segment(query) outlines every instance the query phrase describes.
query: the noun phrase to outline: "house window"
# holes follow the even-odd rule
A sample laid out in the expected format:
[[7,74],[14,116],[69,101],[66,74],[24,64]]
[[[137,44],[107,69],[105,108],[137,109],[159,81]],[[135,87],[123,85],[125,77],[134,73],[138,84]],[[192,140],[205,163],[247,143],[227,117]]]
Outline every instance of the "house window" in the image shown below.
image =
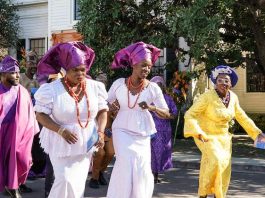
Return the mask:
[[152,76],[157,76],[155,75],[163,76],[164,70],[164,50],[161,50],[161,52],[157,60],[151,70],[152,70]]
[[35,51],[40,59],[44,54],[45,52],[45,38],[39,38],[37,39],[30,39],[30,50]]
[[81,19],[81,15],[80,10],[79,0],[74,0],[74,20],[80,20]]
[[246,64],[247,80],[246,84],[247,86],[247,92],[265,92],[265,75],[258,66],[256,62],[253,59],[247,58]]

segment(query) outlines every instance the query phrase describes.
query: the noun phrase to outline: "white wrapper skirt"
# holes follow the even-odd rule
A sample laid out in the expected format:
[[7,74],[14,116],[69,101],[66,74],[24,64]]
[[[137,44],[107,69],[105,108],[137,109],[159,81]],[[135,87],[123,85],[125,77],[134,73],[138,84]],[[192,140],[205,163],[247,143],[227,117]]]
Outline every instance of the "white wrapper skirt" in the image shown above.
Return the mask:
[[151,169],[151,159],[150,136],[143,136],[133,135],[125,131],[115,129],[113,132],[113,140],[116,158],[115,164],[112,172],[109,186],[107,194],[107,198],[151,198],[153,193],[154,184],[154,180],[153,175]]
[[53,166],[55,176],[55,180],[49,195],[49,198],[83,198],[84,196],[85,185],[92,155],[90,151],[89,153],[81,155],[72,156],[66,157],[58,157],[50,154],[50,158]]

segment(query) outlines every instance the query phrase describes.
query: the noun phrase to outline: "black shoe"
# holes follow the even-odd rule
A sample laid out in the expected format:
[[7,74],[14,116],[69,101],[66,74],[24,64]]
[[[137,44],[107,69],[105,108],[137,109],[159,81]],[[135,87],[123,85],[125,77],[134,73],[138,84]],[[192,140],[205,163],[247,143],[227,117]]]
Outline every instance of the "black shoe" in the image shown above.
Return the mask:
[[32,191],[32,189],[28,187],[24,184],[21,184],[19,187],[19,191],[22,193],[31,193]]
[[22,198],[22,197],[19,192],[18,189],[11,189],[5,188],[6,191],[11,198]]
[[154,180],[155,185],[156,184],[161,183],[161,180],[157,178],[155,179]]
[[100,187],[99,185],[99,181],[95,179],[91,178],[89,183],[89,187],[96,189]]
[[98,181],[100,185],[107,185],[108,183],[104,176],[103,172],[100,172],[99,176],[99,180]]
[[45,198],[48,198],[50,192],[49,191],[45,191]]
[[156,184],[161,183],[161,181],[158,176],[158,173],[153,173],[154,177],[154,184]]
[[6,196],[10,195],[9,194],[6,188],[6,186],[3,192],[3,195]]

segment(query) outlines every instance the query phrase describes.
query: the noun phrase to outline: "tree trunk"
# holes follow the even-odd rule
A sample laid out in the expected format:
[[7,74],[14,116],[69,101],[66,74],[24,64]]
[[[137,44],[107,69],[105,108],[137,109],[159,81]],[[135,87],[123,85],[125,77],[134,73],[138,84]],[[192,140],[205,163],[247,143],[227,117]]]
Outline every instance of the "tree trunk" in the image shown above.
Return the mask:
[[251,17],[250,19],[252,23],[251,28],[252,31],[254,36],[255,42],[257,49],[257,54],[255,54],[256,58],[258,61],[264,73],[265,73],[265,44],[264,46],[265,40],[265,34],[263,30],[263,25],[260,19],[256,16],[256,12],[251,12]]

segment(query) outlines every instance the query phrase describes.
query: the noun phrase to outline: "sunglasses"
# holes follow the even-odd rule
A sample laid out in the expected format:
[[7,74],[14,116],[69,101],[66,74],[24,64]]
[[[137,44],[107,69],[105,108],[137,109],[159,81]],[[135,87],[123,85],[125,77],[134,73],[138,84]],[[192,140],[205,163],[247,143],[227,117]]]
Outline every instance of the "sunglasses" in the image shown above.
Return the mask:
[[231,85],[231,80],[227,79],[218,78],[216,81],[216,84],[220,85],[221,84],[227,85]]

